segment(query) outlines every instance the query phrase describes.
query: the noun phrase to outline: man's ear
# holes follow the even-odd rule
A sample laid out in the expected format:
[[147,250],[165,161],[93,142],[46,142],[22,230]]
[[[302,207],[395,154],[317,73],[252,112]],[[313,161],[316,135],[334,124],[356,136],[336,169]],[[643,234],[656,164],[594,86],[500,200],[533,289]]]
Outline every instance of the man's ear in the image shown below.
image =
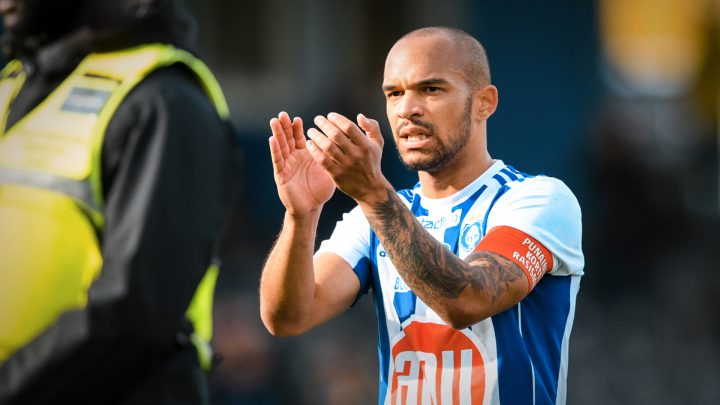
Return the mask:
[[498,104],[498,89],[493,85],[489,84],[476,90],[473,96],[475,105],[474,112],[475,118],[481,121],[485,121],[496,111]]

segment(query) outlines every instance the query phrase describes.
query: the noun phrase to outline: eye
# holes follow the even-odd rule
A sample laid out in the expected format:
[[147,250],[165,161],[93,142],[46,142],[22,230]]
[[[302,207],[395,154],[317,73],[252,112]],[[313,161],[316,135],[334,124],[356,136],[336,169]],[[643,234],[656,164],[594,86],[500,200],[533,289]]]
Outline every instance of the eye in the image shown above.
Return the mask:
[[402,92],[398,90],[395,91],[387,92],[386,95],[387,98],[394,98],[398,97],[402,95]]
[[440,91],[441,89],[438,87],[432,86],[428,86],[426,87],[425,88],[425,92],[430,93],[435,93]]

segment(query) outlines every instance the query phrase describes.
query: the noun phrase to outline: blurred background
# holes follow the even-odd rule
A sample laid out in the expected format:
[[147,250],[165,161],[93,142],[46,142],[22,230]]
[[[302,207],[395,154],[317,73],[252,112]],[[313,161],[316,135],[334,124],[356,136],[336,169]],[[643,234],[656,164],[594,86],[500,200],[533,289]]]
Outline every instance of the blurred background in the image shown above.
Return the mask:
[[[568,404],[719,404],[720,392],[720,219],[718,123],[720,104],[720,0],[620,0],[529,2],[398,0],[295,0],[236,1],[184,0],[198,20],[200,48],[226,91],[243,151],[243,195],[236,210],[216,304],[216,347],[224,359],[213,376],[213,393],[217,404],[369,404],[377,402],[377,331],[371,297],[366,296],[345,315],[301,337],[277,339],[267,334],[258,317],[258,281],[263,261],[279,229],[284,212],[275,191],[267,146],[268,120],[283,109],[310,122],[315,115],[336,111],[353,117],[360,112],[380,120],[388,141],[383,158],[384,170],[397,189],[411,187],[418,179],[399,164],[386,122],[381,83],[385,55],[395,40],[411,29],[428,25],[451,25],[477,36],[487,49],[494,83],[500,90],[500,107],[489,123],[489,146],[491,154],[527,172],[548,174],[564,180],[577,195],[583,209],[586,270],[579,295],[571,345],[568,385]],[[353,202],[338,192],[325,208],[318,237],[327,237],[343,212],[352,208]]]
[[[583,209],[586,273],[582,282],[571,340],[568,391],[568,404],[719,404],[720,400],[720,268],[717,254],[720,243],[720,0],[569,0],[513,2],[458,0],[344,0],[270,0],[260,1],[184,0],[197,19],[200,51],[224,87],[243,153],[242,192],[224,249],[225,265],[216,295],[215,346],[223,359],[210,378],[215,404],[369,404],[377,402],[377,331],[371,297],[365,297],[345,315],[301,337],[277,339],[269,335],[259,320],[258,282],[263,261],[279,230],[284,211],[276,195],[267,145],[269,119],[283,109],[310,122],[315,115],[333,111],[353,116],[360,112],[380,120],[387,140],[383,161],[384,172],[397,189],[411,187],[418,179],[399,164],[386,122],[381,86],[384,57],[394,41],[409,30],[428,25],[451,25],[475,35],[487,48],[494,83],[500,91],[500,107],[489,123],[490,154],[526,172],[547,174],[562,179],[576,193]],[[318,238],[327,238],[341,213],[352,208],[353,202],[338,191],[324,210]]]

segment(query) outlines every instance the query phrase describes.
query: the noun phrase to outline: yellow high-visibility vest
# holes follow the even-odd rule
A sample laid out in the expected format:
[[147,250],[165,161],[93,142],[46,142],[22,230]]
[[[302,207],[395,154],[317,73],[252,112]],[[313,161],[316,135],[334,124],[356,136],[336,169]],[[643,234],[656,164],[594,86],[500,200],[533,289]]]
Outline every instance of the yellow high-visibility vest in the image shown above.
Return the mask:
[[[26,77],[19,61],[11,61],[0,73],[0,363],[53,324],[62,312],[87,305],[87,290],[103,268],[98,237],[104,226],[101,154],[105,132],[119,105],[133,88],[156,69],[175,64],[183,64],[193,71],[222,119],[228,119],[228,108],[219,85],[204,63],[189,53],[164,44],[151,44],[115,52],[89,54],[77,67],[44,101],[4,133],[9,107]],[[209,342],[212,334],[212,300],[218,268],[208,262],[209,268],[197,290],[186,315],[195,325],[194,341],[202,365],[208,369],[210,362]]]

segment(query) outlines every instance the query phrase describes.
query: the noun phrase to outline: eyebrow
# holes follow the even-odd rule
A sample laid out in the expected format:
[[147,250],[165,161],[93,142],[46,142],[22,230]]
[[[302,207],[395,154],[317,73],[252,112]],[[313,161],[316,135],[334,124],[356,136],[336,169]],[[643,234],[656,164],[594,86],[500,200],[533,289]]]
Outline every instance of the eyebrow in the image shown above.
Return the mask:
[[[406,87],[410,88],[414,88],[431,86],[435,85],[448,84],[448,80],[441,78],[431,78],[423,80],[413,83]],[[398,85],[392,84],[382,85],[382,91],[389,91],[394,89],[398,87]]]

